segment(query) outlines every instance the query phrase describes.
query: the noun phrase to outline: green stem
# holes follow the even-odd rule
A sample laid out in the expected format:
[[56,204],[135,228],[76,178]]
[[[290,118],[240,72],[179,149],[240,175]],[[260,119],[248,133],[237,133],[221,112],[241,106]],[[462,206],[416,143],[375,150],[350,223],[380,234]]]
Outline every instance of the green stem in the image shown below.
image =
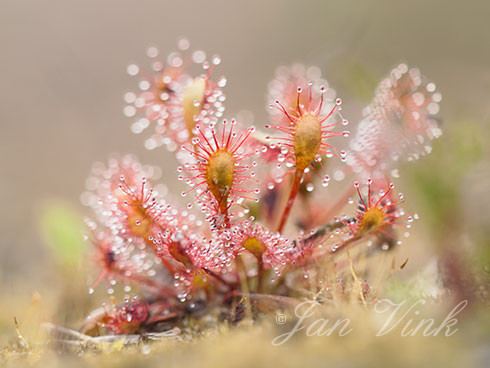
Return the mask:
[[244,299],[246,315],[250,318],[252,317],[252,311],[250,301],[250,291],[248,283],[248,279],[245,265],[240,255],[235,258],[235,261],[240,283],[240,287],[243,295],[242,299]]
[[262,293],[263,291],[263,283],[264,269],[263,265],[262,256],[258,257],[257,256],[257,260],[258,266],[257,264],[258,270],[257,289],[257,293]]

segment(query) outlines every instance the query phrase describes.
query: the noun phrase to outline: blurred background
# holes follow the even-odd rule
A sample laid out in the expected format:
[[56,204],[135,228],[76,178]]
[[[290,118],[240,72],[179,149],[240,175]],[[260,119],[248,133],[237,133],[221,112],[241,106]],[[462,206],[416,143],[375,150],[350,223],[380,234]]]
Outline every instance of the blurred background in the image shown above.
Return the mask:
[[[435,254],[443,243],[456,252],[469,246],[477,261],[469,260],[471,266],[488,273],[488,238],[484,228],[489,224],[490,168],[488,158],[490,115],[490,2],[470,0],[462,2],[441,0],[429,1],[255,1],[169,1],[129,0],[41,1],[3,0],[0,13],[0,40],[2,47],[0,62],[0,200],[1,206],[0,237],[0,288],[2,296],[60,286],[56,270],[58,264],[84,251],[80,235],[80,218],[88,213],[79,203],[85,180],[94,161],[105,161],[110,152],[135,153],[143,162],[163,167],[163,179],[171,189],[176,187],[175,165],[166,150],[145,151],[142,138],[129,132],[131,120],[123,116],[123,93],[136,89],[136,81],[126,75],[126,66],[132,62],[149,67],[145,53],[147,46],[157,46],[163,55],[175,48],[177,39],[183,35],[191,41],[191,46],[223,57],[216,74],[228,77],[226,115],[231,116],[244,109],[252,111],[256,126],[262,126],[266,120],[265,99],[267,84],[273,77],[276,66],[298,62],[319,66],[330,84],[344,101],[344,115],[353,123],[357,122],[363,106],[368,103],[379,79],[400,62],[419,67],[423,73],[435,82],[443,96],[441,107],[444,135],[435,146],[431,156],[405,168],[402,185],[410,195],[410,207],[426,215],[415,232],[427,237],[420,247],[432,247]],[[440,238],[457,225],[459,234],[452,248]],[[65,251],[51,249],[71,243]]]

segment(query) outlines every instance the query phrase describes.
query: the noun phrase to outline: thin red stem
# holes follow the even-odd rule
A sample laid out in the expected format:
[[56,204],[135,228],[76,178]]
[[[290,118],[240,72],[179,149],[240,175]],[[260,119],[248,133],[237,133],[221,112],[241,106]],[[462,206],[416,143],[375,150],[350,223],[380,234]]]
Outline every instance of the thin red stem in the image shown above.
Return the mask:
[[294,176],[290,194],[281,218],[278,228],[278,232],[282,232],[282,231],[287,220],[293,204],[296,196],[297,195],[304,172],[304,170],[300,170],[296,169]]

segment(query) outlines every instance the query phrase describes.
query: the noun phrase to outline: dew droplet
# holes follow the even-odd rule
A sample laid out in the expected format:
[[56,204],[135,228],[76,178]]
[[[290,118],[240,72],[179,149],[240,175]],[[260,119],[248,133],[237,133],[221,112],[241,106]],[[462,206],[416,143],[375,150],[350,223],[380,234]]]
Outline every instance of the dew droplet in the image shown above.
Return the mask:
[[127,68],[127,73],[132,76],[133,76],[137,75],[139,71],[139,67],[135,64],[129,64]]

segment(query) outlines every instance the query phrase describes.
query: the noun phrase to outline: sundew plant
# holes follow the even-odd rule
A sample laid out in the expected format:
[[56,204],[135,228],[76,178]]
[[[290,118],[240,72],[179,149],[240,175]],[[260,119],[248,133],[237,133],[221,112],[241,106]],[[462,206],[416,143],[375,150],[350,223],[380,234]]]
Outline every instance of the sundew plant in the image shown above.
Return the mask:
[[[87,317],[81,332],[90,335],[133,334],[157,330],[161,323],[181,325],[194,313],[216,316],[218,321],[236,322],[246,318],[256,319],[279,308],[321,294],[320,303],[327,303],[334,290],[338,293],[355,291],[354,303],[369,305],[378,299],[367,274],[357,276],[353,265],[358,259],[401,247],[417,214],[405,212],[403,205],[407,199],[397,192],[395,183],[399,176],[398,165],[405,161],[414,161],[431,152],[431,142],[441,135],[438,115],[441,96],[433,84],[416,68],[401,64],[388,72],[376,89],[371,103],[363,108],[361,122],[350,123],[342,111],[342,101],[317,67],[298,64],[279,68],[268,85],[267,104],[268,117],[263,130],[249,125],[249,121],[226,116],[225,78],[217,76],[220,60],[216,55],[209,59],[203,51],[191,49],[188,40],[180,40],[176,51],[163,58],[154,46],[146,50],[150,60],[148,68],[131,64],[126,71],[136,79],[137,92],[126,92],[124,114],[132,119],[131,130],[143,138],[146,149],[155,150],[163,161],[166,155],[174,155],[179,164],[174,170],[162,173],[160,169],[142,164],[132,155],[113,156],[105,163],[95,163],[81,199],[94,213],[87,221],[90,230],[87,237],[93,245],[93,260],[96,267],[89,292],[106,288],[109,302]],[[182,193],[169,193],[164,184],[172,180],[182,181],[187,187]],[[126,294],[123,301],[111,295]]]

